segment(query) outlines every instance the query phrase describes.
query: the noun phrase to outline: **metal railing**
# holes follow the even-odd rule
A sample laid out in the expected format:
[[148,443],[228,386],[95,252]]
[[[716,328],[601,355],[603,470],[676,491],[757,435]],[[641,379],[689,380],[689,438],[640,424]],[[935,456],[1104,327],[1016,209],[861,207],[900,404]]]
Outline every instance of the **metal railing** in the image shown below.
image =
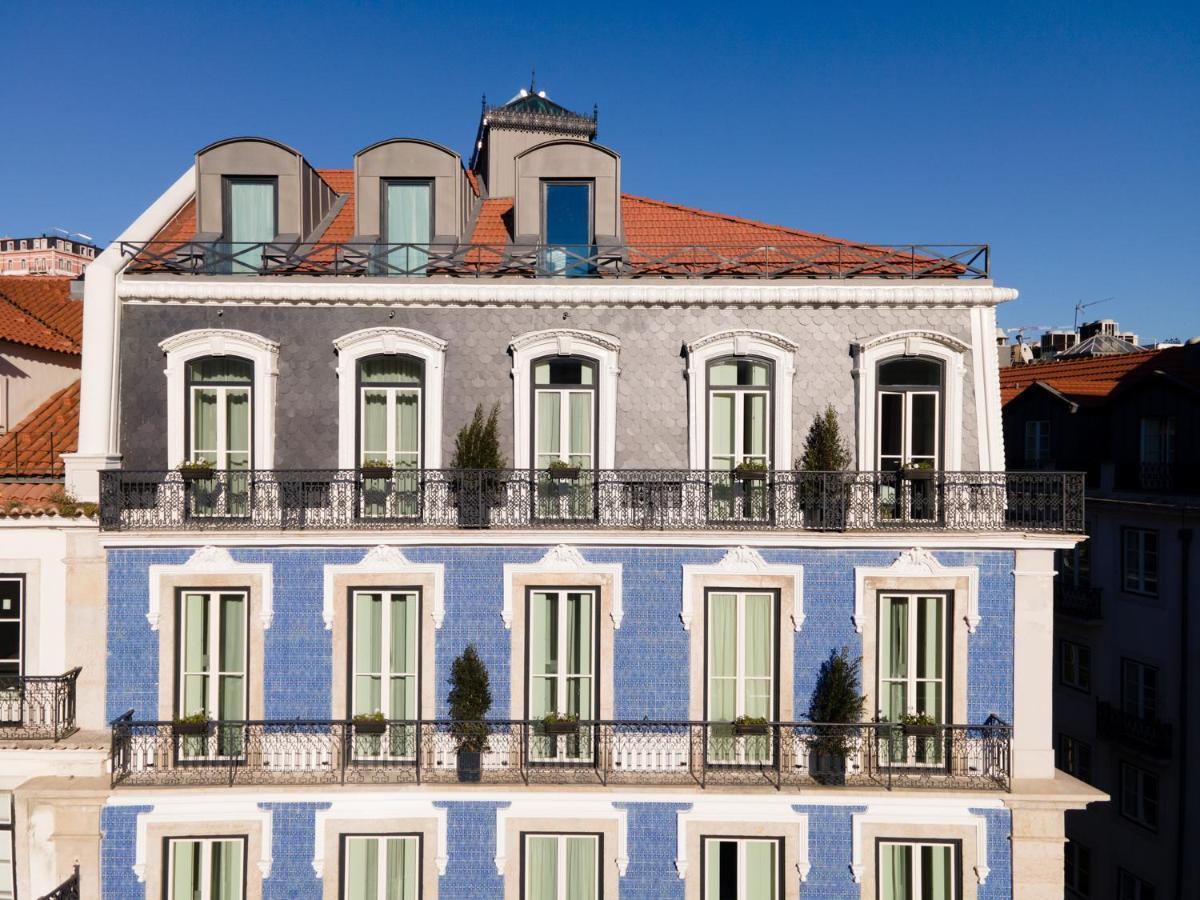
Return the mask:
[[[569,725],[567,733],[551,734],[542,721],[486,721],[479,781],[495,784],[722,785],[782,787],[824,784],[918,788],[1008,790],[1011,776],[1011,727],[994,717],[982,725],[941,724],[919,734],[895,724],[830,725],[815,723],[770,723],[743,733],[731,723],[648,721],[587,721]],[[132,710],[112,723],[112,777],[114,785],[229,785],[403,783],[451,783],[458,780],[456,723],[442,720],[388,721],[367,733],[353,721],[261,721],[213,722],[198,729],[162,721],[134,721]]]
[[746,477],[727,471],[634,469],[583,471],[566,476],[546,470],[463,470],[397,469],[392,472],[349,470],[226,470],[186,476],[177,471],[102,471],[100,497],[101,528],[108,531],[155,530],[370,530],[471,528],[552,529],[897,531],[901,530],[1082,532],[1084,489],[1082,474],[1055,472],[925,472],[914,478],[895,472],[758,472]]
[[186,275],[425,277],[473,278],[552,278],[556,277],[709,279],[713,278],[808,279],[880,278],[893,279],[983,279],[989,277],[989,247],[985,244],[918,244],[874,245],[830,242],[814,249],[812,243],[783,240],[778,244],[738,243],[734,244],[626,243],[577,245],[442,243],[305,243],[292,239],[235,244],[219,241],[121,241],[119,247],[128,261],[125,271],[131,274],[164,273]]
[[1126,712],[1119,706],[1097,699],[1097,730],[1102,736],[1118,740],[1162,758],[1169,758],[1173,752],[1173,728],[1171,723],[1154,718],[1145,718]]
[[70,446],[63,448],[63,438],[52,432],[47,433],[45,445],[39,438],[29,438],[22,429],[0,434],[0,478],[11,477],[30,477],[61,478],[64,470],[61,453],[64,449],[70,450]]
[[1085,585],[1077,585],[1056,581],[1054,587],[1055,612],[1085,621],[1098,621],[1102,619],[1102,588]]
[[53,676],[22,676],[0,675],[0,739],[48,739],[56,741],[72,733],[76,730],[76,685],[81,669],[77,667],[61,675]]
[[79,876],[79,867],[77,863],[73,870],[73,874],[48,893],[39,898],[39,900],[79,900],[80,895]]

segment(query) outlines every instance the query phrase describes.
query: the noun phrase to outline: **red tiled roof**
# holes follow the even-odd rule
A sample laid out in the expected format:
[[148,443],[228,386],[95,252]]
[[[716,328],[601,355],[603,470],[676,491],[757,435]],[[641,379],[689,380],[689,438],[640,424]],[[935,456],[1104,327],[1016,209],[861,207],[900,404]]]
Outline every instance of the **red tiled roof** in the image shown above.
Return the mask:
[[1186,347],[1077,359],[1072,359],[1000,368],[1001,402],[1007,404],[1036,383],[1044,384],[1072,399],[1101,399],[1107,397],[1120,386],[1158,371],[1162,371],[1186,383],[1200,387],[1200,347]]
[[323,243],[347,242],[355,235],[355,210],[354,177],[352,169],[322,169],[317,171],[333,190],[341,194],[348,194],[346,201],[323,234],[319,235],[317,240]]
[[466,169],[465,173],[473,193],[476,197],[480,197],[480,190],[477,173],[472,169]]
[[82,303],[70,298],[70,278],[40,277],[0,276],[0,340],[7,341],[64,353],[77,354],[81,352],[82,328]]
[[62,470],[61,454],[76,451],[78,442],[80,381],[76,380],[70,385],[53,394],[9,432],[0,437],[0,474],[26,476],[59,475]]

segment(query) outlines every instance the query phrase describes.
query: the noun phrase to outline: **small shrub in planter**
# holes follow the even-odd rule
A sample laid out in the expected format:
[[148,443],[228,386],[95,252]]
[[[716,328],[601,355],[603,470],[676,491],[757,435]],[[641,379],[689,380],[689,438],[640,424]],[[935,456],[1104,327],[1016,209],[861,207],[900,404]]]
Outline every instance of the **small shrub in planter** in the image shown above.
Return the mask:
[[768,470],[765,462],[753,461],[746,461],[741,463],[733,469],[733,473],[735,478],[741,481],[763,481],[766,479]]
[[769,731],[769,726],[766,718],[759,716],[748,716],[744,715],[736,718],[733,723],[735,735],[767,735]]
[[203,736],[209,733],[211,723],[206,712],[202,711],[175,719],[172,725],[173,731],[177,736]]
[[508,465],[501,450],[498,429],[499,404],[495,404],[490,413],[485,417],[482,404],[478,404],[470,423],[460,428],[455,441],[455,451],[450,463],[450,468],[457,471],[451,476],[449,484],[456,497],[460,525],[486,527],[489,522],[490,509],[502,494],[504,483],[501,473]]
[[213,462],[206,460],[193,460],[183,462],[178,466],[178,470],[181,477],[185,482],[191,482],[211,478],[215,472]]
[[905,735],[915,737],[935,737],[939,729],[939,724],[933,717],[926,713],[906,714],[899,717],[899,722]]
[[578,715],[573,713],[560,714],[552,712],[543,717],[542,722],[546,735],[573,735],[578,733],[579,729]]
[[394,467],[388,462],[381,460],[368,460],[361,463],[359,467],[360,476],[364,479],[390,479],[394,473]]
[[901,469],[902,476],[908,480],[913,481],[926,481],[933,480],[935,473],[931,462],[927,461],[908,464]]
[[458,778],[460,782],[477,782],[481,780],[481,756],[488,744],[488,726],[483,720],[492,703],[488,673],[473,644],[469,644],[453,663],[450,678],[451,689],[448,697],[451,720],[451,733],[457,743]]
[[551,478],[559,480],[573,480],[579,477],[580,471],[580,467],[562,460],[553,460],[547,467],[547,472]]
[[386,728],[386,720],[382,712],[377,712],[366,714],[357,714],[352,719],[355,733],[361,735],[376,735],[383,734]]
[[810,769],[818,780],[827,783],[844,783],[846,758],[854,748],[855,725],[861,724],[866,697],[859,693],[861,658],[851,658],[848,647],[832,653],[822,665],[810,704],[808,717],[814,724],[814,740],[812,744],[815,766],[810,761]]

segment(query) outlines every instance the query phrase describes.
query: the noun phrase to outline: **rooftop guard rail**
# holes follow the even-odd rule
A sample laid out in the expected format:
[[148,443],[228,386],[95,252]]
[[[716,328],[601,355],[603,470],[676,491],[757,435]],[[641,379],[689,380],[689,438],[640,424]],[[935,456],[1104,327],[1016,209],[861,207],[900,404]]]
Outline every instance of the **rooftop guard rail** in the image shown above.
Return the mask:
[[[686,721],[581,721],[551,731],[542,720],[489,720],[483,723],[487,744],[481,756],[481,782],[492,784],[758,786],[781,789],[787,786],[830,785],[948,789],[1008,790],[1011,786],[1011,726],[992,716],[982,725],[945,724],[916,729],[893,723],[836,724],[777,722],[755,725]],[[480,724],[444,720],[400,720],[372,723],[370,729],[352,720],[222,721],[196,727],[167,721],[135,721],[130,710],[112,725],[112,780],[115,785],[217,785],[449,783],[457,781],[457,724],[478,729]]]
[[77,667],[56,676],[0,675],[0,740],[60,740],[76,731],[76,685],[81,669]]
[[913,279],[985,279],[990,277],[988,244],[916,244],[876,245],[782,239],[779,244],[699,244],[659,243],[574,245],[445,243],[426,244],[341,242],[304,243],[290,239],[256,243],[236,243],[192,240],[119,242],[128,274],[279,276],[330,276],[487,278],[506,277],[531,278],[563,277],[605,279],[667,278],[672,279],[837,279],[854,278]]
[[100,525],[106,531],[380,530],[478,528],[546,529],[895,531],[914,530],[1080,533],[1083,529],[1084,474],[1051,472],[813,472],[786,470],[745,472],[653,469],[587,470],[510,469],[501,470],[397,469],[328,470],[110,471],[100,473]]

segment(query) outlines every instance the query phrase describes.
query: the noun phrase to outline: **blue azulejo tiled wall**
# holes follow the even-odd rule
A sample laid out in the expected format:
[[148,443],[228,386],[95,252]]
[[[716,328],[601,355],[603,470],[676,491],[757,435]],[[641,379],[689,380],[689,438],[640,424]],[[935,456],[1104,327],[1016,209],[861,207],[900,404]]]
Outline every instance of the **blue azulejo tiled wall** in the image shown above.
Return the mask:
[[[714,564],[726,553],[723,548],[660,547],[581,547],[583,556],[593,562],[622,565],[624,618],[614,640],[614,716],[627,719],[682,719],[688,717],[688,636],[679,619],[683,566]],[[267,718],[327,718],[331,712],[332,638],[322,618],[324,567],[360,562],[369,547],[353,548],[234,548],[230,553],[237,562],[271,564],[273,573],[274,616],[265,640],[264,711]],[[413,563],[441,562],[445,568],[445,617],[435,641],[437,716],[446,715],[446,681],[452,661],[470,641],[475,643],[491,674],[495,714],[503,718],[509,708],[509,634],[501,619],[504,564],[537,562],[548,547],[459,545],[404,548]],[[112,718],[132,708],[140,719],[154,718],[158,694],[158,637],[146,621],[150,565],[179,565],[192,554],[188,549],[109,549],[108,715]],[[804,566],[805,623],[794,639],[794,709],[799,717],[807,710],[820,663],[839,647],[861,650],[861,636],[853,629],[854,568],[887,566],[896,559],[896,551],[773,548],[761,551],[768,564]],[[968,720],[977,724],[993,713],[1012,721],[1013,555],[1009,551],[937,552],[940,563],[980,568],[980,623],[968,646]]]
[[[677,814],[692,808],[690,803],[616,801],[612,807],[625,811],[628,864],[617,885],[621,900],[683,900],[685,882],[679,878],[676,864],[678,829]],[[503,879],[496,870],[496,810],[504,806],[518,811],[523,801],[510,802],[437,800],[435,806],[446,809],[447,839],[445,873],[438,879],[439,896],[448,900],[494,900],[503,896]],[[263,897],[320,900],[324,884],[316,875],[313,862],[317,810],[330,804],[316,802],[264,802],[256,805],[271,812],[271,863],[269,875],[263,882]],[[866,811],[861,805],[789,804],[791,810],[808,817],[808,857],[811,868],[800,886],[800,896],[833,900],[858,900],[862,892],[851,871],[854,814]],[[104,900],[145,900],[145,886],[134,873],[138,814],[159,811],[151,801],[144,805],[106,808],[102,816],[102,879]],[[988,878],[978,889],[979,900],[1001,900],[1012,896],[1012,874],[1009,847],[1011,823],[1007,809],[969,809],[969,813],[986,821]],[[507,851],[508,865],[519,866],[519,854]],[[533,801],[540,815],[548,815],[543,801]],[[798,874],[791,870],[785,877],[799,880]],[[975,878],[975,872],[963,872],[963,878]],[[185,834],[189,820],[180,823]]]

